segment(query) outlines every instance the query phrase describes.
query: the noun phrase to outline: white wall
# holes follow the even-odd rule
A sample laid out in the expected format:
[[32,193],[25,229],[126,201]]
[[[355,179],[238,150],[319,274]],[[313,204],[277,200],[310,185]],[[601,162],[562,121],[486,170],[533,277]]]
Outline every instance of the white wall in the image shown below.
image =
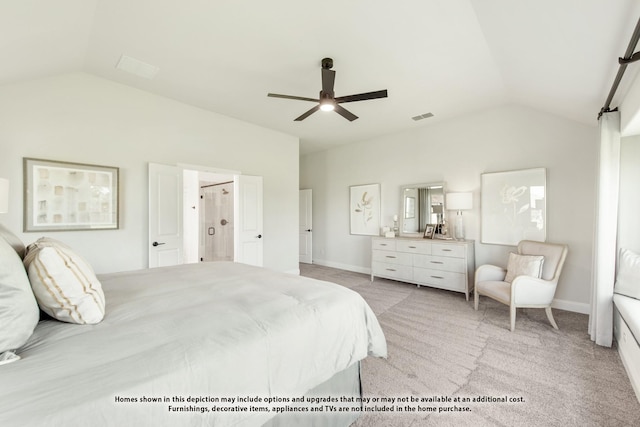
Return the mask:
[[[264,266],[283,271],[298,271],[298,138],[213,113],[86,74],[74,73],[8,86],[0,87],[0,176],[10,179],[10,213],[0,215],[0,221],[19,235],[26,244],[44,235],[60,239],[84,255],[99,273],[146,268],[148,253],[148,227],[147,166],[149,162],[175,165],[179,163],[215,167],[264,177]],[[22,157],[40,158],[120,167],[120,229],[108,231],[85,231],[42,233],[22,233]]]
[[[466,238],[476,240],[476,265],[490,262],[504,266],[513,247],[480,244],[480,178],[482,173],[540,167],[547,167],[547,241],[569,244],[569,253],[556,295],[555,307],[587,313],[589,304],[595,199],[595,177],[598,139],[597,122],[589,126],[523,107],[509,106],[481,112],[461,118],[419,127],[415,131],[386,136],[303,156],[300,163],[301,188],[313,188],[314,240],[313,250],[314,262],[355,271],[370,272],[370,237],[349,235],[348,193],[350,185],[380,183],[382,195],[382,225],[391,225],[393,215],[400,213],[400,187],[406,184],[445,181],[447,191],[472,191],[474,195],[474,209],[464,213]],[[450,225],[454,215],[448,214]]]

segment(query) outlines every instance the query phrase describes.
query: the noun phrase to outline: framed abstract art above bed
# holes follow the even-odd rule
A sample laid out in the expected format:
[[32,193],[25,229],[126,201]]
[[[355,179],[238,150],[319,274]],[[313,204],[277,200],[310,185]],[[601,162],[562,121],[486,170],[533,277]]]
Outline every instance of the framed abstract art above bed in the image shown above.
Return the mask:
[[28,158],[23,158],[24,182],[24,231],[48,231],[117,229],[119,225],[119,195],[119,168],[113,167]]

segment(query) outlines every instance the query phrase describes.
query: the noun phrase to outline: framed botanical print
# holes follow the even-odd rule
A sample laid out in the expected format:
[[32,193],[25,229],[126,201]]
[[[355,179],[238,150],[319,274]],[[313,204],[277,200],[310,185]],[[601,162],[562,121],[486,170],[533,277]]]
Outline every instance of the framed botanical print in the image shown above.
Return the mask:
[[481,174],[481,231],[482,243],[509,245],[516,246],[520,240],[546,241],[546,168],[534,168],[530,169],[488,173]]
[[350,200],[349,204],[350,214],[350,233],[356,235],[374,235],[376,236],[380,234],[380,211],[381,207],[380,198],[380,184],[368,184],[366,185],[358,185],[350,187]]

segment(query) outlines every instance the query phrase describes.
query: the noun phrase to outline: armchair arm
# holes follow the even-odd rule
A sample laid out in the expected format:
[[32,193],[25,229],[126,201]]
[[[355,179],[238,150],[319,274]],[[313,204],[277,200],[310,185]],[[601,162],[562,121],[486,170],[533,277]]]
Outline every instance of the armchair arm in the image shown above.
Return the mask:
[[476,270],[475,275],[475,285],[479,282],[488,281],[503,281],[506,275],[506,269],[492,265],[487,264],[479,266]]
[[554,297],[557,285],[557,281],[548,281],[541,279],[528,276],[518,276],[512,281],[511,290],[511,300],[516,306],[527,305],[550,305]]

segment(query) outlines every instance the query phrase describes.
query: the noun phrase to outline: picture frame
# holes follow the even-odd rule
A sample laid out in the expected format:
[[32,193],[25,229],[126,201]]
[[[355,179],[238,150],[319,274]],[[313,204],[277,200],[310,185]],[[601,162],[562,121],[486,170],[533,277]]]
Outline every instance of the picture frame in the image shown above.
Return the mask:
[[433,239],[436,229],[436,225],[434,224],[426,224],[423,238],[429,239]]
[[481,177],[481,243],[515,246],[522,240],[546,241],[546,168],[533,168],[527,169],[501,172],[483,173]]
[[24,190],[24,232],[49,231],[92,230],[119,229],[119,168],[115,167],[31,158],[23,158]]
[[350,199],[349,204],[350,226],[350,234],[355,235],[367,235],[376,236],[380,234],[380,211],[381,207],[380,198],[380,184],[368,184],[360,185],[350,186]]

